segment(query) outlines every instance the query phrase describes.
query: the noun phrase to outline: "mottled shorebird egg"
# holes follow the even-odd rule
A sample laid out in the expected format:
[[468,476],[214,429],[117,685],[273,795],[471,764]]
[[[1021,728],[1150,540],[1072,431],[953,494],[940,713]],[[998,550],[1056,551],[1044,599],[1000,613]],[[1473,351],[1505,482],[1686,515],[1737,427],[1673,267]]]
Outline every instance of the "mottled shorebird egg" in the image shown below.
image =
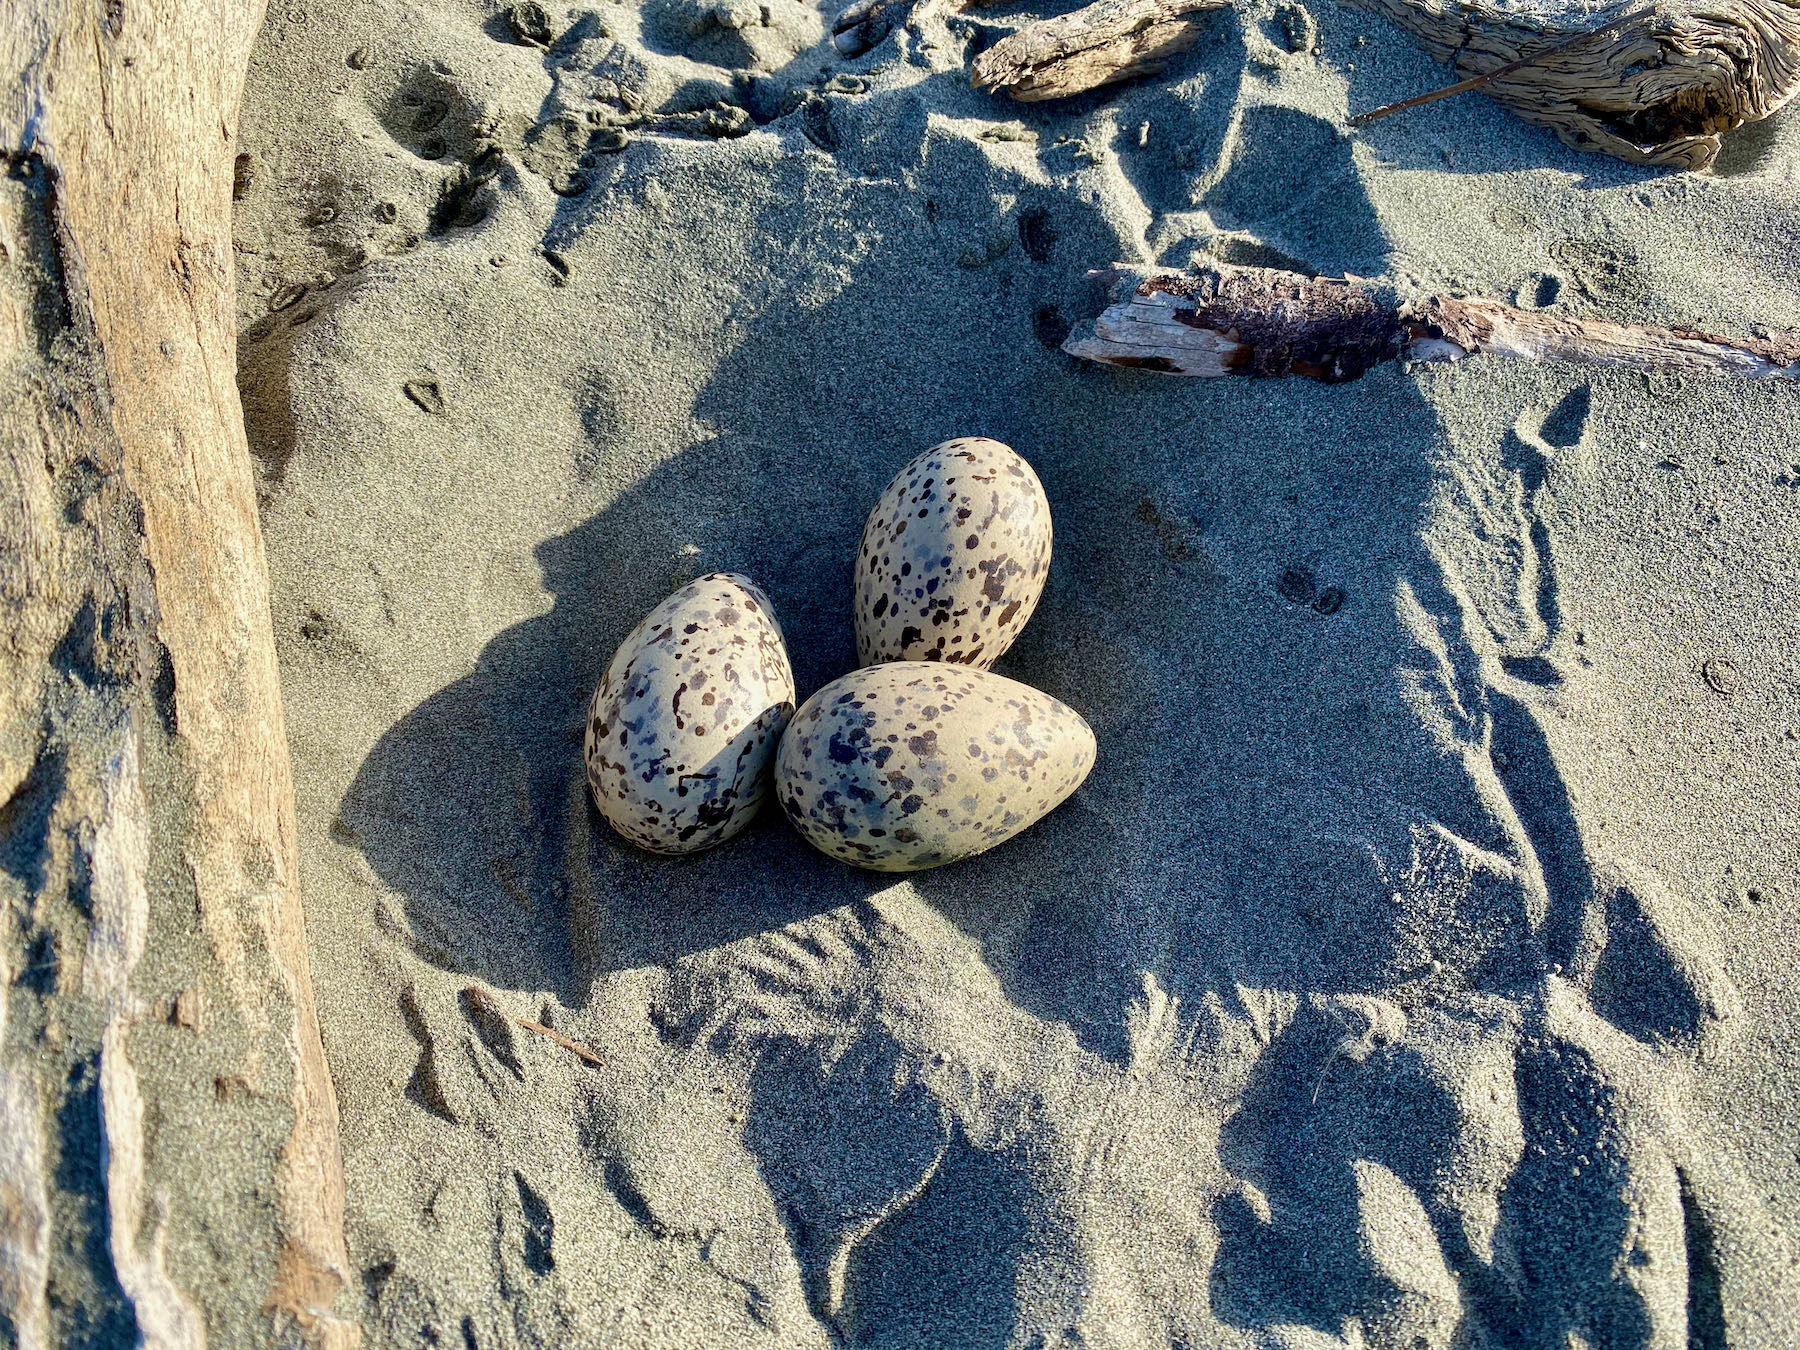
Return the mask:
[[784,640],[770,601],[754,583],[739,575],[718,573],[691,582],[659,604],[621,643],[591,699],[584,752],[589,784],[600,813],[622,836],[646,850],[667,854],[695,853],[732,837],[749,823],[766,795],[769,764],[794,708],[796,692]]
[[1031,466],[1008,446],[987,438],[958,438],[936,446],[915,458],[892,479],[866,521],[855,572],[855,624],[859,665],[899,660],[941,661],[987,669],[1012,644],[1037,606],[1049,571],[1053,526],[1045,492]]
[[796,714],[781,742],[775,772],[777,799],[803,838],[828,855],[871,870],[903,873],[954,862],[990,849],[1024,830],[1058,806],[1082,783],[1095,761],[1095,735],[1078,713],[1040,691],[990,672],[927,662],[894,662],[861,669],[822,687]]

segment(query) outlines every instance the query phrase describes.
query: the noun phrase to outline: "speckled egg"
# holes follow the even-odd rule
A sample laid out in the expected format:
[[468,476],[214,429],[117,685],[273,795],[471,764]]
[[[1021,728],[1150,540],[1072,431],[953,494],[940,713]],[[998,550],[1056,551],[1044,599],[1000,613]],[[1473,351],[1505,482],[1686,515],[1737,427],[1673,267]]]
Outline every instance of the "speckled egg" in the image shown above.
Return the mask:
[[770,601],[756,585],[740,575],[720,573],[698,578],[666,598],[627,637],[615,653],[591,700],[584,751],[589,785],[601,814],[620,835],[646,850],[667,854],[695,853],[732,837],[750,822],[765,796],[770,762],[795,706],[796,691],[783,637]]
[[899,660],[939,661],[987,669],[1012,644],[1036,608],[1047,578],[1052,548],[1052,520],[1045,492],[1030,465],[1005,444],[986,438],[960,438],[939,444],[915,458],[892,479],[866,521],[855,574],[855,626],[860,666]]
[[894,662],[862,669],[822,687],[796,714],[781,742],[775,772],[777,799],[803,838],[832,857],[876,871],[906,872],[942,865],[981,853],[1017,835],[1053,810],[1081,785],[1094,763],[1097,741],[1080,715],[1042,692],[990,672],[925,662]]

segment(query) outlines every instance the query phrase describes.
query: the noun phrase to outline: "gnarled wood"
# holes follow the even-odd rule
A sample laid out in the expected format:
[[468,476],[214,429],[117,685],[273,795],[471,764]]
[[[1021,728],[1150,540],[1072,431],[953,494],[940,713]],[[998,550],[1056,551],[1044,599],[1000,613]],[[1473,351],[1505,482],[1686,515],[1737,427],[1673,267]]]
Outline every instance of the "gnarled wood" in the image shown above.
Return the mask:
[[[266,1269],[270,1287],[243,1298],[324,1345],[353,1346],[359,1332],[329,1310],[347,1276],[336,1110],[314,1013],[298,888],[294,809],[258,519],[236,388],[230,205],[237,103],[262,7],[258,0],[17,0],[0,11],[0,132],[8,165],[0,196],[0,830],[11,855],[35,860],[0,908],[0,1027],[0,1192],[24,1196],[23,1209],[0,1203],[0,1293],[22,1346],[61,1344],[80,1325],[159,1346],[199,1346],[210,1323],[226,1343],[245,1343],[245,1325],[226,1308],[200,1307],[164,1254],[165,1229],[214,1227],[186,1250],[216,1249]],[[157,1052],[170,1001],[199,969],[215,1010],[193,1056]],[[233,1139],[233,1163],[187,1188],[159,1189],[156,1159],[207,1147],[213,1137]],[[85,1149],[100,1186],[64,1205],[36,1203],[82,1174]],[[92,1083],[101,1134],[73,1093]],[[266,1139],[266,1172],[259,1176],[255,1139]],[[46,1232],[57,1221],[105,1228]]]
[[1118,81],[1162,72],[1169,58],[1191,47],[1201,34],[1205,13],[1226,7],[1230,0],[1099,0],[1062,16],[1033,22],[976,57],[971,73],[975,88],[1006,92],[1018,101],[1039,101],[1069,96]]
[[[1407,31],[1430,55],[1466,76],[1493,75],[1480,89],[1530,123],[1552,128],[1561,140],[1577,149],[1599,151],[1635,163],[1702,170],[1717,157],[1722,133],[1777,111],[1800,90],[1800,8],[1783,0],[1680,0],[1646,5],[1584,41],[1568,42],[1586,27],[1531,19],[1473,0],[1348,0],[1381,15]],[[1535,53],[1540,57],[1505,74],[1498,71]]]
[[1522,359],[1754,378],[1800,380],[1800,338],[1731,338],[1694,331],[1618,325],[1520,309],[1489,299],[1431,296],[1406,300],[1387,288],[1349,278],[1309,278],[1293,272],[1217,264],[1189,273],[1118,266],[1115,300],[1092,324],[1079,327],[1062,345],[1070,355],[1120,367],[1199,377],[1297,375],[1332,383],[1356,379],[1373,366],[1390,360],[1448,361],[1486,354]]

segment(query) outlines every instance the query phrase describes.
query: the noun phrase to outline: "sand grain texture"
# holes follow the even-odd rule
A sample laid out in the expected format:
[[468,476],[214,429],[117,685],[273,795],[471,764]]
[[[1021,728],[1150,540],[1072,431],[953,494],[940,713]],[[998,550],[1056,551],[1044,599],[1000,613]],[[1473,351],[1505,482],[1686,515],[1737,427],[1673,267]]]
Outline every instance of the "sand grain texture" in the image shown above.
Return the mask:
[[[548,46],[526,45],[479,5],[327,2],[273,12],[252,65],[238,231],[244,392],[269,544],[320,1014],[343,1108],[349,1235],[369,1343],[531,1346],[1783,1347],[1800,1334],[1796,843],[1800,493],[1792,387],[1505,363],[1371,371],[1355,383],[1171,380],[1074,364],[1057,346],[1105,301],[1088,268],[1218,260],[1371,276],[1605,320],[1743,333],[1800,326],[1795,133],[1779,116],[1726,140],[1716,176],[1664,174],[1574,152],[1484,100],[1451,101],[1344,136],[1343,117],[1440,82],[1442,69],[1373,18],[1283,4],[1221,14],[1161,78],[1048,104],[1014,104],[968,88],[969,54],[1028,15],[923,10],[860,58],[840,59],[815,8],[607,4],[552,12]],[[783,619],[801,698],[855,665],[850,583],[863,518],[890,475],[926,446],[963,434],[1005,441],[1038,470],[1057,522],[1050,581],[1033,622],[996,668],[1078,709],[1098,735],[1098,767],[1067,804],[988,855],[902,880],[854,872],[812,852],[772,813],[718,850],[672,863],[621,846],[587,804],[579,749],[586,695],[623,634],[678,584],[717,569],[755,577]],[[724,102],[745,110],[746,134],[717,138],[614,127]],[[588,1061],[519,1019],[593,1049]]]

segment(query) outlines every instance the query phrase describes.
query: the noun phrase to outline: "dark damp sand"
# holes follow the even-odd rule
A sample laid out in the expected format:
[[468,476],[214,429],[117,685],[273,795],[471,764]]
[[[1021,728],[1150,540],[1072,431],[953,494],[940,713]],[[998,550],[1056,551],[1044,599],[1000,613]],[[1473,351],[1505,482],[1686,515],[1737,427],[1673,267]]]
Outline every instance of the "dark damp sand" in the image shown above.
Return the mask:
[[[1638,321],[1800,328],[1799,129],[1781,121],[1741,135],[1715,178],[1654,174],[1575,154],[1476,96],[1338,135],[1343,116],[1446,78],[1375,18],[1321,10],[1321,55],[1289,54],[1276,6],[1224,14],[1165,78],[1058,106],[1010,106],[967,89],[966,52],[1021,16],[931,12],[856,62],[836,60],[813,8],[610,3],[555,13],[550,51],[512,42],[505,18],[478,6],[305,0],[272,8],[249,83],[239,224],[243,382],[264,491],[320,1013],[341,1103],[355,1284],[341,1301],[378,1346],[1788,1347],[1800,1339],[1800,977],[1799,389],[1497,364],[1374,373],[1356,384],[1185,382],[1077,368],[1053,348],[1101,299],[1085,271],[1116,259],[1290,261]],[[779,606],[803,696],[851,664],[850,568],[864,513],[891,472],[924,446],[961,433],[1004,439],[1034,463],[1054,504],[1058,545],[1046,600],[1001,668],[1080,709],[1100,736],[1099,767],[1071,803],[992,855],[896,883],[811,854],[776,817],[708,856],[662,862],[622,847],[584,802],[579,741],[584,697],[618,639],[669,589],[715,568],[753,575]],[[615,154],[584,119],[629,99],[672,116],[732,99],[765,124],[738,140],[641,134]],[[491,1008],[591,1047],[598,1065]]]

